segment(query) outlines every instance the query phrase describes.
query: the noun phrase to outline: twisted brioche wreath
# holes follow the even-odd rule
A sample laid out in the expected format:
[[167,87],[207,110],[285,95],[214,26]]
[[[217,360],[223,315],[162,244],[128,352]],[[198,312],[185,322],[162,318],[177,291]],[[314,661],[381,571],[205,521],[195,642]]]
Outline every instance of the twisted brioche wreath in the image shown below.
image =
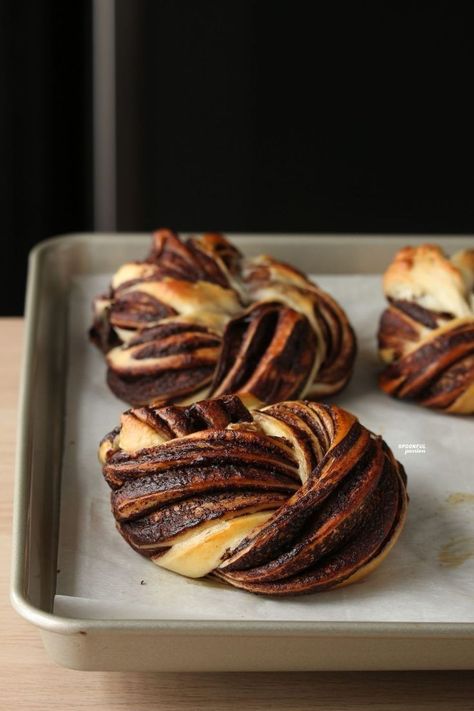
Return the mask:
[[474,250],[460,251],[449,260],[438,246],[426,244],[416,247],[407,247],[399,251],[384,275],[384,291],[389,303],[381,318],[378,334],[379,352],[383,361],[388,364],[380,377],[380,387],[390,395],[403,399],[410,399],[424,406],[443,410],[449,413],[474,414]]
[[356,348],[354,333],[343,310],[333,299],[294,268],[266,256],[244,259],[238,250],[219,234],[207,234],[182,241],[172,231],[161,229],[154,234],[152,250],[146,261],[125,264],[114,275],[109,292],[94,301],[94,321],[90,333],[92,339],[106,355],[108,385],[117,396],[134,406],[172,402],[189,403],[205,397],[214,397],[227,393],[250,392],[266,403],[304,396],[317,397],[336,393],[343,388],[351,377]]
[[233,586],[256,593],[281,596],[316,592],[346,585],[364,577],[380,564],[396,541],[406,518],[407,498],[405,472],[381,437],[373,435],[351,414],[338,407],[306,401],[289,401],[258,408],[251,397],[229,395],[188,406],[141,407],[124,412],[120,426],[102,440],[99,451],[104,477],[112,489],[111,502],[118,530],[133,548],[164,568],[191,577],[214,576]]

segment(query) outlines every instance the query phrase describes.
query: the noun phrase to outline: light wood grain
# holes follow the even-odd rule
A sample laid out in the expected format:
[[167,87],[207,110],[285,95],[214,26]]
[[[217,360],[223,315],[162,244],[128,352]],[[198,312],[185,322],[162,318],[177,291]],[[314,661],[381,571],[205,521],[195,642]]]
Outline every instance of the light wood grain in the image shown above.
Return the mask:
[[143,711],[147,709],[211,711],[244,708],[248,711],[324,709],[328,711],[339,709],[394,711],[424,709],[449,711],[474,709],[474,675],[469,672],[346,673],[262,674],[158,674],[78,672],[57,667],[48,659],[36,630],[16,615],[8,603],[11,514],[15,444],[16,409],[22,329],[22,321],[18,319],[0,319],[0,340],[2,351],[0,361],[0,478],[2,485],[0,504],[0,627],[2,634],[0,649],[0,708],[6,711],[22,709],[43,711],[88,709],[108,711],[128,709]]

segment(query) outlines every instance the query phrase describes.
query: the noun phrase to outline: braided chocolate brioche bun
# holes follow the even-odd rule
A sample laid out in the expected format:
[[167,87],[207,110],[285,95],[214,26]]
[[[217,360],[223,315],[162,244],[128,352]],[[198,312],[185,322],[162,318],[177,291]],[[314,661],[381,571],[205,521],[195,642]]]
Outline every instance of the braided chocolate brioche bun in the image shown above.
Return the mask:
[[221,234],[207,234],[183,241],[168,229],[154,233],[152,250],[146,261],[125,264],[114,275],[109,292],[94,301],[94,322],[89,335],[106,355],[108,385],[117,396],[134,406],[175,402],[184,404],[226,393],[250,392],[266,403],[303,396],[316,397],[337,393],[351,378],[356,349],[354,333],[343,310],[332,298],[295,269],[266,256],[246,260]]
[[461,251],[449,259],[438,246],[426,244],[416,247],[407,247],[399,251],[384,275],[384,291],[389,303],[381,318],[378,334],[379,354],[387,366],[380,376],[380,388],[394,397],[412,400],[423,406],[439,409],[449,413],[474,414],[474,250]]
[[407,515],[406,474],[384,441],[361,425],[355,416],[338,407],[306,401],[289,401],[262,407],[252,397],[229,395],[188,406],[141,407],[124,412],[120,426],[102,440],[99,452],[105,478],[112,489],[111,504],[118,529],[130,546],[162,567],[191,578],[213,576],[233,586],[255,593],[280,596],[310,593],[347,585],[368,575],[380,564],[397,540]]

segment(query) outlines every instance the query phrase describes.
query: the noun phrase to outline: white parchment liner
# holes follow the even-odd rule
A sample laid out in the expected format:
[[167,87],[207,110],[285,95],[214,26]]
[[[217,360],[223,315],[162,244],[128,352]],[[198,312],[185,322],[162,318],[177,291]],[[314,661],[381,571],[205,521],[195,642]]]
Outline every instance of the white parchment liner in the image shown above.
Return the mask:
[[474,621],[474,419],[439,414],[390,399],[376,388],[376,374],[379,368],[376,354],[375,331],[385,303],[381,291],[381,279],[377,276],[318,276],[317,281],[344,306],[357,333],[359,350],[355,372],[351,385],[334,400],[357,415],[365,426],[383,435],[408,472],[410,501],[408,520],[400,541],[380,568],[366,580],[342,590],[286,599],[266,599],[216,583],[190,580],[161,569],[132,550],[116,531],[109,503],[109,488],[103,480],[96,453],[99,440],[119,422],[120,413],[128,406],[115,398],[105,385],[105,365],[101,354],[87,340],[92,298],[108,284],[111,275],[79,277],[71,284],[69,318],[69,347],[65,436],[62,481],[57,586],[54,613],[81,618],[138,619],[341,621],[392,621],[463,622]]

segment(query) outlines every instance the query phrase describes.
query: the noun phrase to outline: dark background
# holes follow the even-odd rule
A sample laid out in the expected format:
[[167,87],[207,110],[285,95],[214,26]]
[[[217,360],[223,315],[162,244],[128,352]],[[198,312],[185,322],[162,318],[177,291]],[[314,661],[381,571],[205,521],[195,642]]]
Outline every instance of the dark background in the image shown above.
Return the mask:
[[[473,233],[472,180],[474,160],[472,95],[474,2],[331,3],[314,13],[319,4],[296,2],[230,2],[178,0],[117,0],[117,229],[139,231],[166,225],[178,230],[270,231],[276,232]],[[22,312],[27,252],[34,243],[54,234],[93,229],[92,85],[92,11],[90,2],[1,0],[0,5],[0,220],[4,269],[2,313]]]

